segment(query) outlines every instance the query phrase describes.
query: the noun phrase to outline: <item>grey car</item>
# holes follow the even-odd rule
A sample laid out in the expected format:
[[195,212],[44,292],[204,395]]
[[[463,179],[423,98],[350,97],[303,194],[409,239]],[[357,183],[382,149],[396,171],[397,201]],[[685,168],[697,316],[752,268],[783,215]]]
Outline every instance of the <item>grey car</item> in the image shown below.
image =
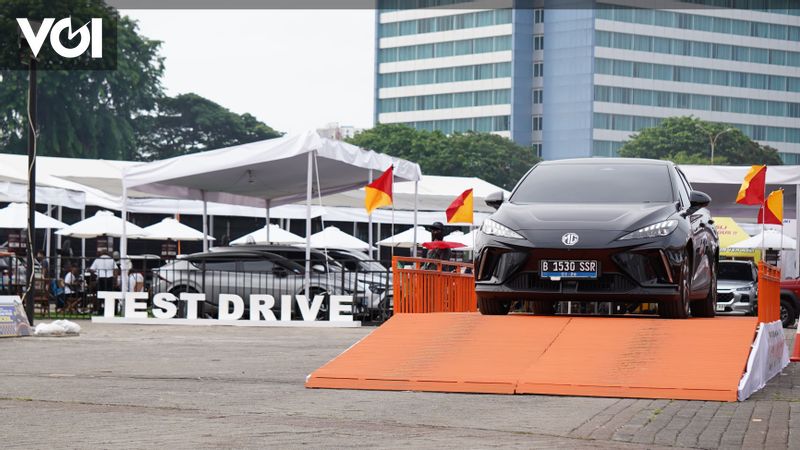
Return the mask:
[[720,260],[718,266],[717,301],[716,306],[717,314],[739,314],[754,315],[757,310],[757,268],[752,262],[748,261]]
[[[165,265],[153,271],[154,281],[157,285],[155,292],[169,292],[177,296],[182,292],[205,293],[206,298],[201,311],[204,316],[218,316],[218,294],[235,294],[243,298],[247,309],[249,294],[270,294],[277,300],[273,310],[278,317],[280,310],[280,296],[303,294],[305,290],[305,274],[304,267],[278,255],[260,251],[229,251],[193,254]],[[310,295],[329,294],[337,294],[335,278],[331,275],[313,269],[310,278]],[[327,318],[328,306],[325,302],[320,310],[319,319]]]

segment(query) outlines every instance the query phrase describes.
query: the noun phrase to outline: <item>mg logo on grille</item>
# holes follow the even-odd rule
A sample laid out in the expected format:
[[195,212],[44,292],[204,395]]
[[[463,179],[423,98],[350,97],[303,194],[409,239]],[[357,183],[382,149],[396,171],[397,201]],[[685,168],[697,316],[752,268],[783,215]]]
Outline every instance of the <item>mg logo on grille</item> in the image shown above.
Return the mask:
[[575,233],[567,233],[562,236],[561,240],[564,245],[571,246],[575,245],[579,240],[579,236]]

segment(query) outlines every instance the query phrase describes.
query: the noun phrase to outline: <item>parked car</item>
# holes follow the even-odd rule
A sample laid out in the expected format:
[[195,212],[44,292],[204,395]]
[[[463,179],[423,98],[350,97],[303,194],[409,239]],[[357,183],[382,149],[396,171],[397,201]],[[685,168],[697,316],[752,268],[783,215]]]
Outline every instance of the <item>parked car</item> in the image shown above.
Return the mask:
[[515,300],[530,301],[535,314],[552,315],[558,301],[609,301],[628,304],[657,302],[659,315],[669,318],[714,317],[717,292],[716,273],[719,250],[718,237],[706,206],[712,201],[709,196],[693,189],[680,169],[673,162],[645,159],[600,158],[548,161],[537,164],[521,179],[506,202],[501,192],[488,196],[486,202],[498,210],[483,223],[476,240],[476,293],[481,314],[507,314]]
[[[153,271],[157,286],[155,292],[169,292],[177,296],[182,292],[205,293],[206,297],[202,310],[204,315],[218,316],[218,294],[235,294],[243,297],[247,309],[247,299],[251,293],[272,295],[277,301],[273,310],[276,315],[280,315],[280,295],[295,295],[305,293],[305,267],[279,255],[264,251],[256,251],[236,249],[188,255],[165,265]],[[337,293],[334,276],[324,273],[317,267],[310,275],[310,296],[324,294]],[[326,318],[328,310],[328,304],[324,302],[318,318]]]
[[718,314],[741,314],[754,315],[757,311],[757,275],[758,271],[755,265],[749,261],[723,260],[719,262],[717,277],[717,303],[716,310]]
[[[347,267],[344,260],[352,260],[359,257],[348,253],[345,258],[343,251],[325,250],[315,248],[310,251],[311,264],[318,273],[330,273],[336,291],[343,290],[356,293],[355,303],[364,308],[380,308],[383,302],[391,300],[386,297],[392,293],[386,289],[386,279],[373,279],[373,275],[367,275],[364,270],[358,270],[366,268],[371,272],[387,272],[383,266],[376,267],[363,260],[359,265]],[[211,250],[217,252],[225,252],[246,249],[250,251],[262,251],[279,255],[304,266],[306,255],[304,246],[278,245],[240,245],[231,247],[216,247]],[[362,254],[361,258],[367,258]]]
[[391,311],[393,304],[393,288],[391,271],[377,261],[370,259],[368,255],[360,251],[343,249],[326,249],[327,255],[343,266],[346,271],[356,273],[357,280],[367,285],[370,291],[375,294],[368,305],[363,305],[370,308]]
[[781,289],[780,293],[781,297],[781,317],[784,327],[792,326],[797,320],[800,313],[800,278],[792,279],[783,280],[780,285]]

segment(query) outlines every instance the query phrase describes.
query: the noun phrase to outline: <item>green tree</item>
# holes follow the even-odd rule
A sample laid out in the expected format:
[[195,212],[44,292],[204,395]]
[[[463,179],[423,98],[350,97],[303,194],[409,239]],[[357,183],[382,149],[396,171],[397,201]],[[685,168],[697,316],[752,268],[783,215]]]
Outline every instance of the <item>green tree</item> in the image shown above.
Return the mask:
[[[132,159],[135,151],[134,118],[143,112],[151,110],[162,93],[160,81],[163,71],[163,60],[158,54],[160,42],[148,39],[138,34],[136,23],[126,17],[120,17],[117,11],[100,0],[72,0],[46,1],[0,0],[3,15],[0,21],[0,32],[16,40],[15,17],[41,18],[48,17],[72,17],[77,21],[86,21],[93,17],[103,18],[105,40],[105,24],[116,22],[116,70],[38,70],[38,155],[115,159]],[[2,70],[0,84],[0,147],[4,152],[25,153],[27,137],[27,97],[28,73],[24,70]],[[11,52],[3,52],[3,67],[7,67]],[[47,68],[49,63],[45,52],[40,63],[41,68]]]
[[677,163],[692,164],[709,164],[711,160],[711,142],[716,137],[714,153],[714,164],[727,165],[740,165],[761,164],[778,165],[783,164],[776,149],[756,143],[739,130],[722,124],[704,121],[695,117],[684,116],[666,118],[658,126],[644,129],[634,135],[621,148],[619,152],[620,156],[671,160]]
[[148,160],[161,159],[206,150],[230,146],[278,137],[283,134],[276,131],[249,114],[239,115],[199,95],[190,93],[171,97],[165,97],[158,100],[156,110],[137,119],[137,143],[139,159]]
[[485,133],[456,133],[448,136],[438,131],[422,131],[398,124],[379,124],[373,128],[362,132],[347,141],[353,144],[369,149],[417,162],[425,174],[473,177],[478,177],[507,189],[511,189],[519,179],[539,160],[531,148],[522,147],[507,139],[496,135]]

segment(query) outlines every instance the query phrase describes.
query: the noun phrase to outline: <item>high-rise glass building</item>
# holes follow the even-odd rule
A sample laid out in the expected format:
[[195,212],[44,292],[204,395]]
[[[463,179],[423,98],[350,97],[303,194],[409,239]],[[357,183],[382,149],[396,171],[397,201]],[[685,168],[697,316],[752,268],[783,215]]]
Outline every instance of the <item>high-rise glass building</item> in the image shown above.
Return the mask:
[[[571,0],[464,2],[452,0],[382,0],[376,14],[376,63],[375,120],[381,123],[401,123],[425,130],[493,132],[510,138],[521,145],[530,146],[545,159],[615,155],[622,143],[636,130],[658,124],[665,117],[690,115],[738,128],[756,141],[777,148],[786,164],[800,164],[800,0],[696,0],[689,2],[658,0],[659,9],[638,8],[645,0]],[[564,8],[571,1],[578,9]]]

